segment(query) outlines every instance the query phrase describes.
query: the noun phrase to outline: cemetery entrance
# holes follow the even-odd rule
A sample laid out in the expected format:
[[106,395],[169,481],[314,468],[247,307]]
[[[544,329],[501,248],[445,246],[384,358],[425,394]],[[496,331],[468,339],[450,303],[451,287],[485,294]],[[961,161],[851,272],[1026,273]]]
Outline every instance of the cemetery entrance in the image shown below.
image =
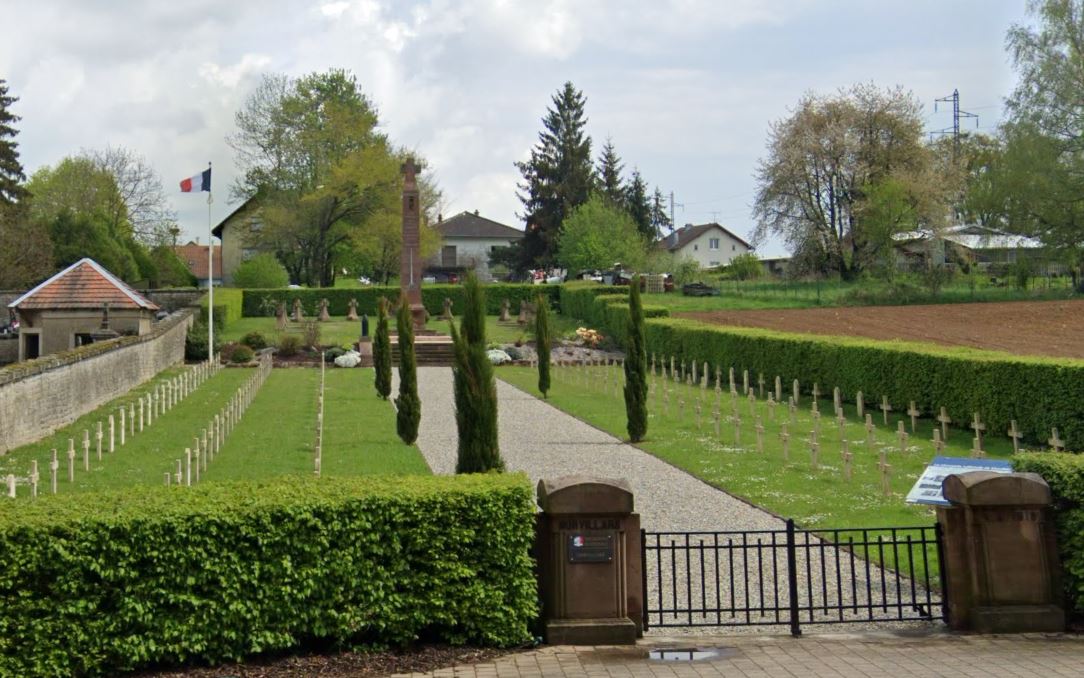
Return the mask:
[[790,519],[783,530],[712,532],[641,532],[644,629],[659,627],[729,626],[788,626],[793,635],[801,635],[801,625],[946,620],[943,544],[940,526],[810,530],[798,529]]

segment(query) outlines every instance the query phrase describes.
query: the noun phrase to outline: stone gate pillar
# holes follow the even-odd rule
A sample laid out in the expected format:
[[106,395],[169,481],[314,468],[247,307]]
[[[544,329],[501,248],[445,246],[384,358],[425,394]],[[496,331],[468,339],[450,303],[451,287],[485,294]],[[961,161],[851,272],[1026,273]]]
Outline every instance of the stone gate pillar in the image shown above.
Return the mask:
[[1002,474],[979,471],[949,476],[943,482],[943,494],[952,507],[939,507],[937,512],[944,539],[944,568],[950,627],[954,629],[993,633],[1006,632],[1063,631],[1065,626],[1060,577],[1053,522],[1050,515],[1051,493],[1045,481],[1035,473]]
[[537,496],[541,509],[536,540],[546,641],[551,644],[593,645],[604,644],[633,644],[642,633],[642,571],[639,516],[633,512],[633,495],[627,481],[578,476],[566,476],[558,479],[538,481]]

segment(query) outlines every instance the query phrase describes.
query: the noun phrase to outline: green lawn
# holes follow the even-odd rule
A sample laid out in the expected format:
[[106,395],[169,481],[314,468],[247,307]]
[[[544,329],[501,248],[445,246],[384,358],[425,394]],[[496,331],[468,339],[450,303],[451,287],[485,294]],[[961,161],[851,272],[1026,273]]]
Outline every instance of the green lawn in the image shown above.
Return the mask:
[[[247,317],[233,322],[220,334],[224,342],[238,341],[249,332],[258,331],[272,344],[281,334],[276,328],[276,319],[272,317]],[[357,340],[360,335],[360,321],[348,321],[343,317],[333,317],[329,322],[319,323],[321,334],[321,344],[325,346],[348,346]],[[509,323],[500,323],[497,316],[486,316],[487,341],[508,344],[522,338],[528,341],[533,340],[533,327],[521,327],[513,321]],[[569,335],[581,324],[577,321],[551,312],[550,317],[551,331],[557,336]],[[448,334],[448,321],[431,318],[426,326],[441,334]],[[285,333],[301,335],[304,331],[300,323],[289,322]],[[370,335],[375,332],[376,320],[374,316],[370,320]],[[460,318],[456,316],[455,322],[459,324]]]
[[[852,480],[844,481],[839,430],[833,416],[831,398],[820,401],[819,469],[812,469],[809,439],[813,426],[810,397],[805,395],[796,414],[796,425],[789,427],[789,459],[785,459],[779,434],[786,417],[786,406],[776,407],[775,422],[770,419],[765,401],[756,404],[764,426],[764,452],[757,452],[755,424],[747,399],[738,398],[742,440],[735,445],[734,427],[725,422],[732,409],[730,393],[723,392],[721,434],[717,439],[711,414],[715,403],[715,391],[679,385],[671,396],[668,416],[662,413],[662,392],[657,389],[650,406],[648,437],[639,447],[705,481],[811,529],[837,527],[915,525],[933,523],[933,509],[904,503],[904,497],[935,453],[932,442],[933,420],[919,419],[916,433],[909,437],[906,452],[900,452],[896,432],[900,414],[891,412],[885,427],[880,410],[867,406],[875,424],[873,448],[866,446],[866,429],[857,419],[853,401],[843,406],[848,419],[844,429],[852,457]],[[547,402],[620,438],[627,439],[625,408],[620,390],[612,391],[606,368],[592,368],[586,381],[580,368],[557,368]],[[530,393],[537,394],[537,372],[527,367],[500,367],[496,376]],[[972,441],[971,430],[950,429],[944,455],[968,457]],[[988,457],[1008,458],[1012,451],[1010,440],[989,435],[983,440]],[[879,469],[880,451],[885,450],[891,470],[891,495],[883,496]],[[701,428],[696,427],[695,402],[703,397]],[[677,416],[679,394],[686,400],[683,417]]]

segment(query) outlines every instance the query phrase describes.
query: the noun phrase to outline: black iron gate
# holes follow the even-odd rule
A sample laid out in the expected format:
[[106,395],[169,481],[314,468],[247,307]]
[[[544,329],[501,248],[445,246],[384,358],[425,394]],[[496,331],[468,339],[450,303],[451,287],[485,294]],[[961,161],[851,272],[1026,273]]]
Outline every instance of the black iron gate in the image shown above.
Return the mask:
[[945,619],[943,558],[940,526],[805,530],[796,528],[790,519],[783,530],[715,532],[646,532],[641,533],[645,628],[656,627],[788,625],[793,635],[801,635],[801,624],[818,624]]

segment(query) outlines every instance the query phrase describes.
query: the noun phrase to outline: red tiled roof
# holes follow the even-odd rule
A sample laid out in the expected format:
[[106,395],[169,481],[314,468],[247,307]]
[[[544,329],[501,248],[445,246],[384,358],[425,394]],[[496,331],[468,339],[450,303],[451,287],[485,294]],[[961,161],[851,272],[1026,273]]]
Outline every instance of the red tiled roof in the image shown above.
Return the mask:
[[[208,276],[208,266],[207,245],[191,244],[175,246],[174,250],[178,256],[196,278],[202,281],[206,280]],[[221,246],[215,245],[213,249],[214,265],[214,276],[217,280],[222,278],[222,255]]]
[[158,306],[144,298],[91,259],[84,258],[39,285],[11,303],[8,307],[26,310],[37,309],[99,309],[107,301],[112,309],[138,309],[157,310]]

